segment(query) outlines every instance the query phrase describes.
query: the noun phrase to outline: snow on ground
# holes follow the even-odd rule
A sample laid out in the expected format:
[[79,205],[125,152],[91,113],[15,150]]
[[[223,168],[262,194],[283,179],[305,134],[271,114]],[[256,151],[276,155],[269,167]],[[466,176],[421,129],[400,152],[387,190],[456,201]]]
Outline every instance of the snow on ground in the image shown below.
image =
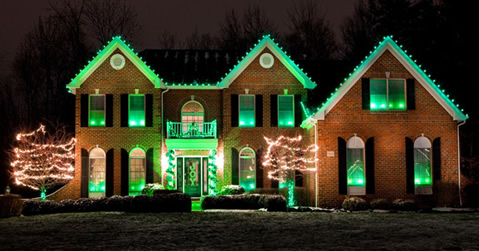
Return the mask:
[[103,249],[131,249],[135,250],[162,249],[238,249],[242,250],[277,249],[307,250],[312,249],[439,249],[479,249],[479,213],[463,213],[459,214],[393,213],[378,214],[372,213],[278,213],[256,212],[203,212],[143,214],[112,212],[97,212],[93,213],[73,213],[46,215],[0,219],[0,250],[47,249]]

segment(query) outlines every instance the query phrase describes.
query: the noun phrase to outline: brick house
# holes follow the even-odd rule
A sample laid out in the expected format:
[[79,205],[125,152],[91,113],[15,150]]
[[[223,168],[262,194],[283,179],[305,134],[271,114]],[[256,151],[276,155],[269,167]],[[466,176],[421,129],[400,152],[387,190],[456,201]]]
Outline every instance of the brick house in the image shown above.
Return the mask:
[[[51,197],[55,199],[138,194],[146,183],[158,182],[197,197],[211,193],[211,189],[230,184],[239,184],[249,191],[264,188],[278,188],[278,183],[267,178],[267,170],[262,169],[262,157],[267,146],[263,136],[271,137],[304,135],[305,144],[316,143],[319,147],[316,173],[295,173],[295,184],[302,191],[308,204],[338,206],[346,194],[378,198],[429,198],[444,192],[438,182],[458,184],[458,123],[468,119],[438,88],[410,58],[388,36],[377,48],[345,81],[320,108],[310,114],[307,108],[302,109],[307,100],[308,91],[317,86],[282,50],[269,36],[265,36],[243,57],[234,52],[216,51],[147,50],[138,55],[119,37],[114,37],[72,81],[67,87],[76,97],[76,115],[75,132],[77,140],[74,179]],[[153,65],[147,66],[142,57]]]

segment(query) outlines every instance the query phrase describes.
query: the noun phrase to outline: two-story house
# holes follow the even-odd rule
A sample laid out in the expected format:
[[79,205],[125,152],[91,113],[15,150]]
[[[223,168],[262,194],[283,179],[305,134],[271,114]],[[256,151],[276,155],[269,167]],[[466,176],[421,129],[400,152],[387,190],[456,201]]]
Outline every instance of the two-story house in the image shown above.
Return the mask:
[[345,194],[381,198],[416,198],[442,192],[433,189],[438,180],[457,184],[458,154],[458,123],[467,118],[393,40],[387,37],[345,81],[329,99],[312,114],[302,107],[307,99],[308,90],[317,86],[285,53],[269,36],[265,36],[245,55],[224,51],[147,50],[138,55],[119,37],[113,38],[72,81],[67,87],[76,97],[76,147],[75,178],[51,197],[56,199],[138,194],[146,183],[158,182],[196,197],[210,193],[212,188],[230,184],[240,184],[248,191],[260,188],[276,188],[279,184],[267,178],[267,171],[262,166],[262,157],[267,147],[264,137],[293,136],[304,135],[305,144],[315,143],[319,146],[317,172],[295,174],[296,186],[304,186],[312,204],[327,205],[339,205]]

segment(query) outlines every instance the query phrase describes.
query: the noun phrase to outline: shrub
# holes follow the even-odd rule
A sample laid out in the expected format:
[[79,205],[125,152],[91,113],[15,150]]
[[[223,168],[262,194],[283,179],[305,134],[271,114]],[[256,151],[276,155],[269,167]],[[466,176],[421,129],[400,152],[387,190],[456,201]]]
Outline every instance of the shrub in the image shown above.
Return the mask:
[[4,195],[0,195],[0,217],[20,216],[24,202],[19,195],[10,194],[6,194]]
[[175,190],[160,189],[158,190],[154,190],[153,195],[153,196],[164,195],[180,193],[182,193],[181,191]]
[[466,197],[466,205],[470,207],[479,207],[479,184],[470,184],[465,186],[464,190]]
[[88,198],[80,198],[74,202],[75,211],[78,212],[88,212],[90,211],[90,207],[92,203],[92,199]]
[[26,200],[23,205],[22,212],[23,215],[50,214],[60,212],[60,206],[57,202],[48,200],[44,201],[30,200]]
[[135,196],[131,202],[131,204],[129,210],[131,212],[152,212],[153,210],[153,205],[152,207],[153,198],[147,195],[137,195],[139,196]]
[[264,206],[267,210],[272,212],[285,211],[287,210],[287,202],[285,198],[283,196],[279,195],[268,195],[270,196],[265,196],[264,202]]
[[203,196],[201,199],[201,207],[203,210],[210,209],[253,209],[266,208],[270,211],[286,211],[286,201],[283,196],[277,195],[268,195],[251,194],[247,195],[229,195],[207,196]]
[[142,189],[141,193],[142,195],[146,195],[153,196],[155,190],[163,190],[165,189],[163,185],[159,183],[148,183],[150,184],[146,184],[144,188]]
[[245,193],[245,192],[244,188],[238,185],[226,185],[228,186],[224,186],[219,192],[218,195],[236,195]]
[[22,210],[22,214],[25,215],[33,215],[40,214],[40,210],[39,201],[33,200],[26,200],[23,205]]
[[364,199],[357,197],[349,197],[347,196],[344,200],[342,204],[342,206],[345,210],[354,211],[360,211],[369,209],[369,205]]
[[106,211],[129,211],[131,203],[134,197],[135,196],[127,196],[121,197],[123,196],[114,195],[116,196],[109,197],[106,202]]
[[397,199],[393,201],[393,208],[399,211],[413,211],[417,210],[417,206],[415,201],[414,200],[404,199]]
[[186,194],[182,193],[170,193],[172,194],[158,195],[152,197],[151,208],[152,212],[191,212],[191,207],[192,205],[190,196]]
[[373,210],[374,209],[388,210],[392,209],[392,204],[389,200],[383,199],[375,199],[370,202],[370,205]]
[[68,199],[64,199],[66,200],[63,200],[58,203],[59,205],[59,212],[75,212],[76,210],[75,205],[74,207],[75,200]]
[[245,194],[273,194],[278,195],[279,193],[279,189],[277,188],[257,188],[253,190],[248,192],[245,192]]

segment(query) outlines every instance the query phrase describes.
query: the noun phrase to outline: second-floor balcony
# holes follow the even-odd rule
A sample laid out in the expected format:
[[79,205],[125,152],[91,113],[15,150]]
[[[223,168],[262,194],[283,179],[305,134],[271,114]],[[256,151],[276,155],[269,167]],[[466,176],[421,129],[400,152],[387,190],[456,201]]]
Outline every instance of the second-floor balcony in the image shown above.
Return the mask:
[[186,138],[184,139],[199,138],[217,138],[217,123],[215,119],[214,121],[210,122],[175,122],[167,121],[167,138],[175,138],[179,139]]

